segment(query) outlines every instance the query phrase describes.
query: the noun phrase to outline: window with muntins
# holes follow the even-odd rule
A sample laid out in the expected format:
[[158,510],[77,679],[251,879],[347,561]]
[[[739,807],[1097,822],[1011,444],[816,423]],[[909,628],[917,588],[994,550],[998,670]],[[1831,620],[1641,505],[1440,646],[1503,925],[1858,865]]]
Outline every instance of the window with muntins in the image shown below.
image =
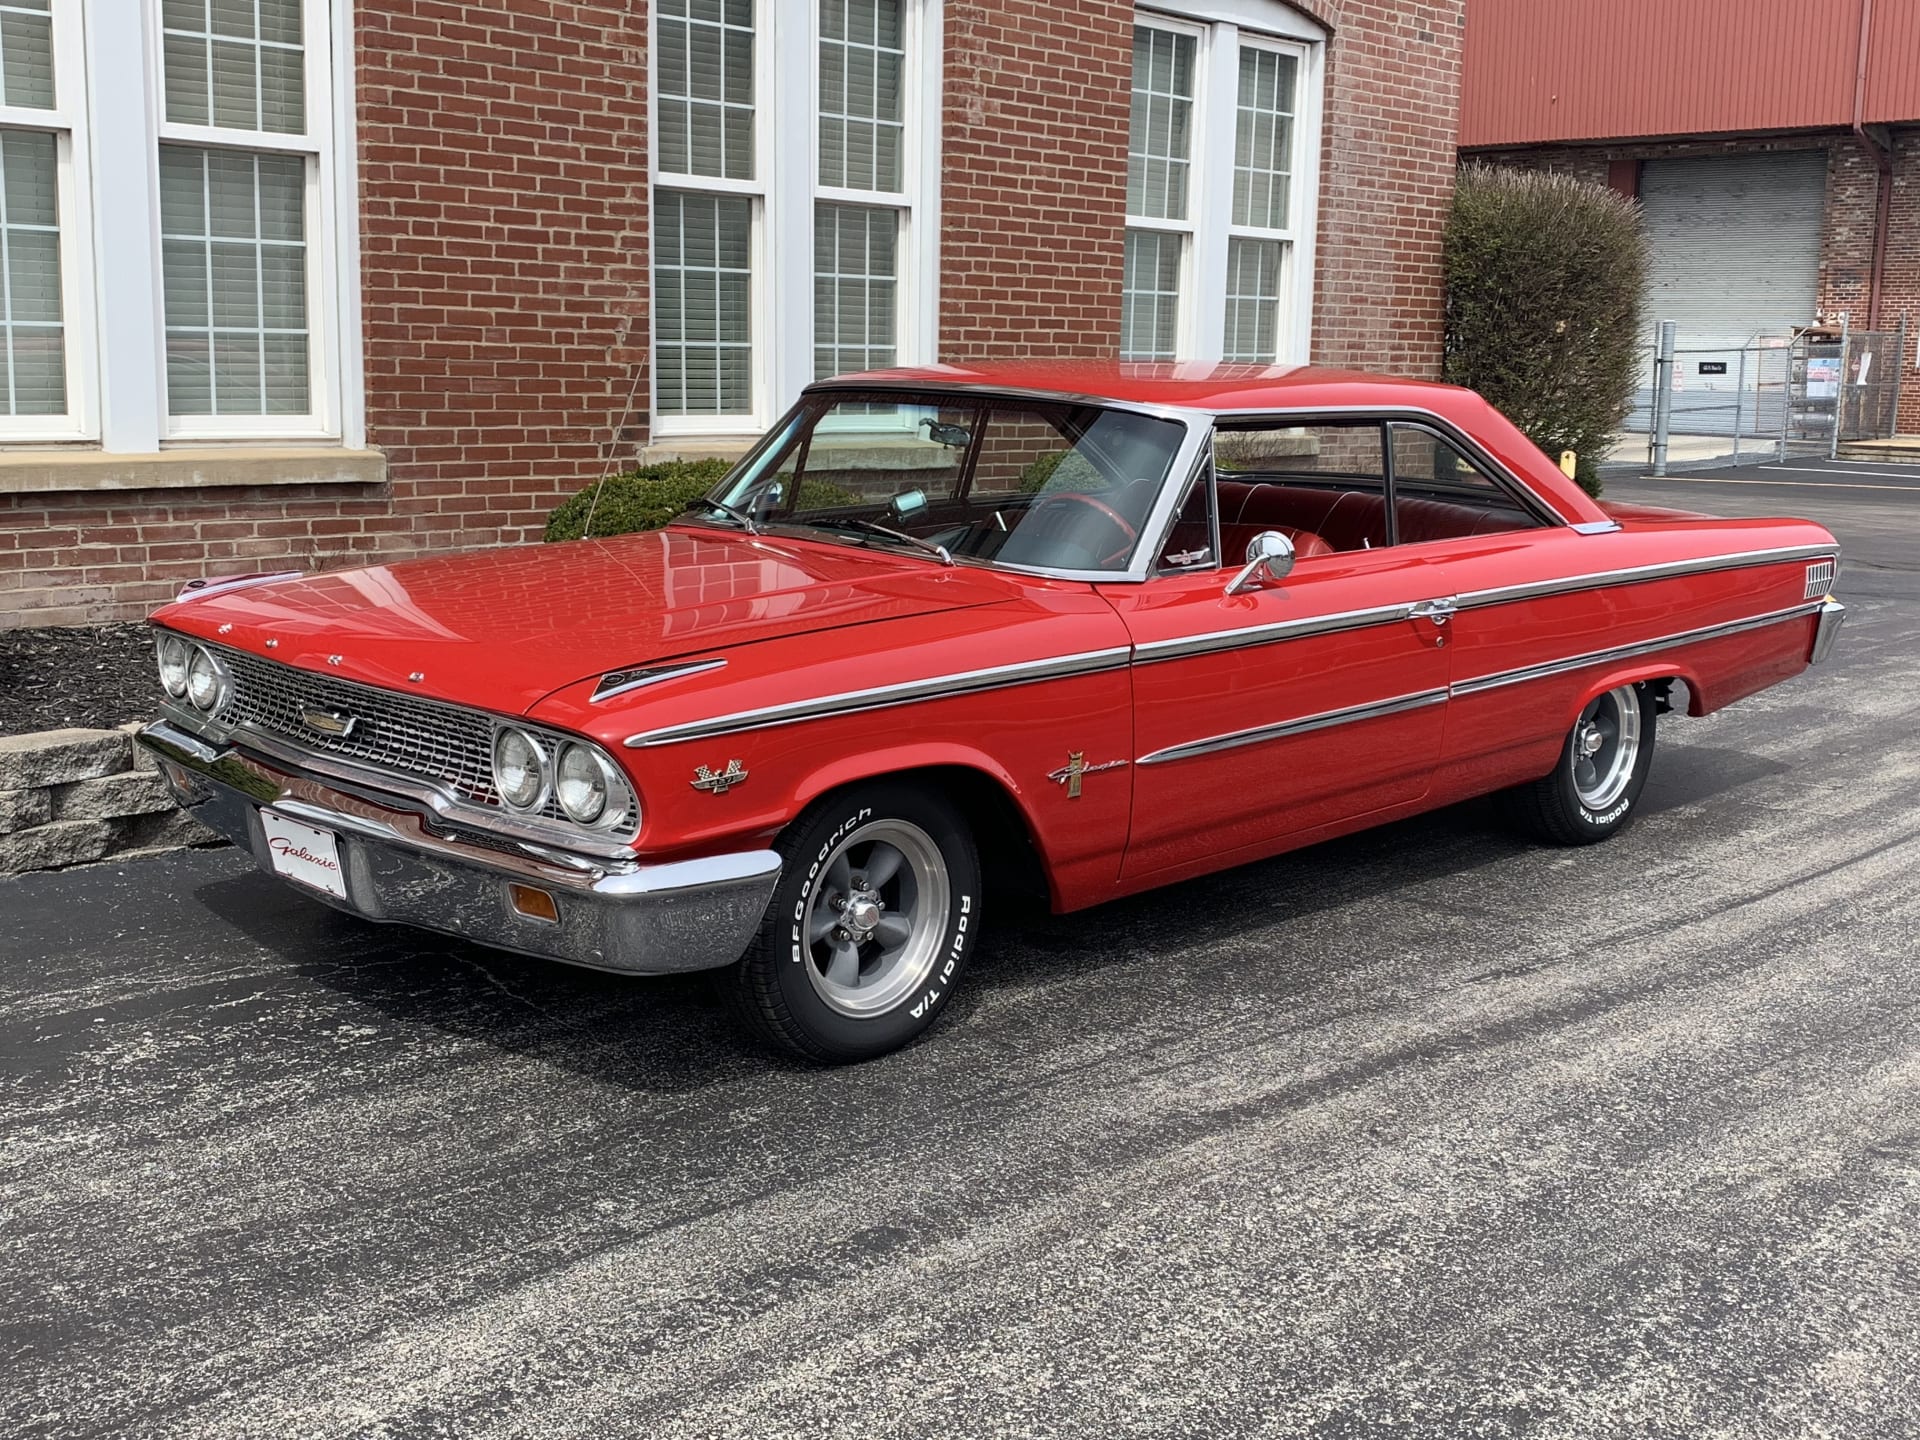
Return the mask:
[[1319,79],[1325,36],[1314,23],[1275,0],[1238,0],[1231,20],[1141,11],[1135,24],[1125,253],[1120,348],[1123,359],[1140,360],[1216,359],[1259,364],[1306,360],[1310,324],[1312,219],[1315,201]]
[[52,0],[5,0],[0,5],[0,135],[0,439],[76,438],[85,430],[85,376],[78,371],[83,352],[72,341],[77,317],[72,288],[86,270],[85,228],[76,217],[76,180],[84,159],[83,79],[80,73],[79,28],[71,11],[56,15]]
[[939,0],[815,0],[776,7],[775,0],[661,0],[654,13],[655,59],[653,390],[656,430],[667,435],[749,433],[760,428],[811,379],[933,359],[934,172],[938,132]]
[[296,429],[325,426],[314,380],[323,365],[311,312],[323,302],[314,222],[327,139],[317,123],[314,91],[326,92],[327,36],[310,24],[328,8],[314,0],[162,0],[162,117],[157,147],[168,428],[175,435],[265,434],[294,421]]
[[347,252],[333,191],[339,149],[333,101],[336,11],[329,0],[129,0],[112,6],[68,0],[0,0],[0,442],[96,441],[113,453],[151,453],[168,441],[231,438],[358,441],[358,392],[341,379],[345,359],[358,349],[340,314],[338,267]]

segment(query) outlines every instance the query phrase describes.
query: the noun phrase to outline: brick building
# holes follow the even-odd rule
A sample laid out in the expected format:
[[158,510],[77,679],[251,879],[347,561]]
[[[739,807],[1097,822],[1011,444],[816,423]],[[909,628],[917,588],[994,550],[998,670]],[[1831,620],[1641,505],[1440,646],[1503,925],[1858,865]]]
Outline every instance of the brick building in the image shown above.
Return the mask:
[[1647,322],[1669,319],[1732,345],[1753,338],[1777,340],[1796,326],[1845,320],[1854,330],[1909,330],[1900,365],[1899,430],[1920,431],[1920,91],[1920,0],[1845,0],[1819,7],[1792,0],[1587,0],[1579,5],[1544,5],[1535,0],[1474,0],[1466,32],[1460,138],[1461,159],[1566,171],[1641,198],[1652,252]]
[[1080,355],[1321,362],[1432,375],[1440,357],[1439,238],[1454,162],[1463,1],[1236,0],[627,0],[0,0],[0,236],[8,285],[0,294],[0,628],[137,617],[201,573],[340,566],[434,549],[537,539],[550,507],[615,461],[737,451],[816,374],[938,359]]

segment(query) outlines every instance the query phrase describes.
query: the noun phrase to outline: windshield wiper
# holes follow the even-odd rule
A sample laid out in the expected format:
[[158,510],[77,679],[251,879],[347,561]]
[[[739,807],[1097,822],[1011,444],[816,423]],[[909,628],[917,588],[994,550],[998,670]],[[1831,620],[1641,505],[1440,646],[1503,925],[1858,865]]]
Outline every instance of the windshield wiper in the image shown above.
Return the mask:
[[946,547],[913,535],[866,519],[854,517],[826,517],[800,522],[814,528],[842,528],[882,537],[910,545],[940,559],[943,565],[951,566],[955,563]]
[[702,506],[737,523],[748,533],[756,536],[761,533],[753,519],[745,512],[731,505],[707,496],[698,496],[687,507]]

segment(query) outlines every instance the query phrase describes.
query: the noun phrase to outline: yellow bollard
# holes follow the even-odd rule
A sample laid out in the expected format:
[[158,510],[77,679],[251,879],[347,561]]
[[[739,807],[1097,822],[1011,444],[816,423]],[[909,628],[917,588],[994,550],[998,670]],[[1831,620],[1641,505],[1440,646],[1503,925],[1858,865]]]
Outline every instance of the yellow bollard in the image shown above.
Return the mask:
[[1577,453],[1573,450],[1567,449],[1562,451],[1559,461],[1559,468],[1570,479],[1575,477],[1577,466]]

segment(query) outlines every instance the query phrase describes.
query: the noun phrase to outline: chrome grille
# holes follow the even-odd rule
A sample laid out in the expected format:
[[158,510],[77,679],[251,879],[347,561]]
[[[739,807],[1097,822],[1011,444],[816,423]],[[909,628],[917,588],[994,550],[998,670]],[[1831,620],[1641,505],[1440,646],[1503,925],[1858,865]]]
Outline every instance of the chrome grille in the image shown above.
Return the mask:
[[[484,712],[305,671],[224,647],[211,646],[225,665],[232,680],[229,696],[212,719],[227,731],[244,728],[282,739],[303,752],[340,757],[372,768],[437,782],[464,802],[554,823],[561,841],[581,832],[550,792],[539,812],[512,812],[502,805],[493,781],[492,744],[497,721]],[[630,834],[639,824],[638,796],[616,767],[615,783],[604,817],[591,829],[612,835]],[[344,736],[322,732],[301,719],[305,710],[339,712],[356,722]],[[551,756],[569,736],[515,719],[511,724],[545,738]]]
[[[490,764],[494,724],[485,714],[299,670],[246,653],[222,648],[218,652],[233,677],[232,694],[215,718],[223,727],[249,727],[287,739],[301,748],[439,782],[470,803],[498,805]],[[322,734],[303,722],[301,712],[308,709],[343,711],[359,720],[347,736]]]
[[1809,566],[1807,570],[1804,598],[1809,599],[1823,598],[1829,593],[1837,573],[1837,562],[1830,559]]

